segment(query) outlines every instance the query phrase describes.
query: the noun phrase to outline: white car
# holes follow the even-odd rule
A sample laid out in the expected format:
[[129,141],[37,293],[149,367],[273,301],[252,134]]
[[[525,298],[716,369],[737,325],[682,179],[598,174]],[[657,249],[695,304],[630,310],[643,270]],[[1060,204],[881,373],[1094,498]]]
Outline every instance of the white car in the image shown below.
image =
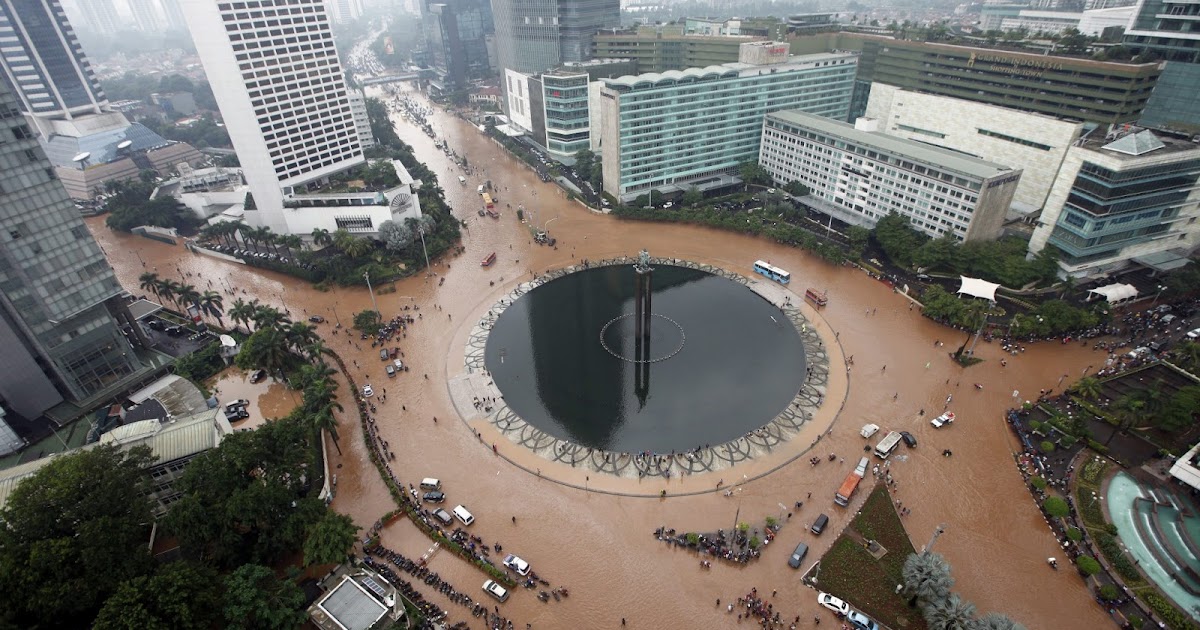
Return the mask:
[[503,561],[503,565],[522,576],[527,576],[530,572],[530,565],[522,559],[512,554],[508,554]]
[[768,194],[775,194],[776,190],[777,189],[772,188],[768,188],[767,191]]
[[404,366],[402,361],[400,359],[396,359],[392,362],[397,370],[403,370]]
[[491,580],[487,580],[483,585],[483,590],[501,602],[505,602],[509,596],[507,590],[495,581]]
[[663,206],[664,209],[668,209],[673,207],[673,202],[666,202]]
[[1200,339],[1200,328],[1198,328],[1188,332],[1186,335],[1188,339],[1195,340]]
[[851,610],[850,605],[838,598],[826,593],[822,592],[818,596],[817,600],[820,605],[834,612],[839,615],[844,616],[849,614]]
[[369,398],[374,395],[374,391],[371,385],[369,384],[363,386],[363,397]]
[[931,420],[931,425],[935,428],[940,428],[952,424],[955,419],[955,414],[952,412],[946,412]]

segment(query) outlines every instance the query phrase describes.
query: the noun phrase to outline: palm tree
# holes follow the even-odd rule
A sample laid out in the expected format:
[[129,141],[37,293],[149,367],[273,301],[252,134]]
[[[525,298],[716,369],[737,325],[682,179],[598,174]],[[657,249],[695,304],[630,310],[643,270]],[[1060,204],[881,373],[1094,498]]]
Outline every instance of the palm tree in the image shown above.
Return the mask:
[[297,235],[293,234],[289,234],[281,237],[280,242],[286,249],[289,258],[294,258],[295,256],[294,250],[297,250],[303,247],[303,240]]
[[1106,447],[1116,435],[1125,431],[1136,424],[1143,417],[1143,409],[1146,403],[1133,395],[1126,394],[1115,400],[1110,408],[1118,421],[1118,427],[1109,436],[1105,443]]
[[332,236],[332,244],[339,250],[345,252],[350,243],[351,243],[356,239],[345,229],[337,229]]
[[139,277],[139,286],[142,290],[151,292],[158,296],[158,285],[159,277],[157,273],[149,272],[144,272]]
[[910,597],[909,606],[916,606],[918,602],[926,603],[946,599],[955,581],[950,574],[950,566],[941,555],[927,552],[919,554],[914,553],[908,556],[903,566],[902,573],[905,590]]
[[341,455],[337,427],[338,421],[333,411],[341,412],[344,410],[341,404],[331,398],[325,402],[323,406],[318,409],[312,414],[313,428],[318,432],[322,430],[328,431],[332,439],[339,456]]
[[254,227],[245,225],[239,225],[238,230],[243,242],[247,244],[253,248],[255,252],[258,252],[258,238],[257,231]]
[[951,594],[950,596],[927,604],[924,610],[924,616],[930,630],[973,630],[974,622],[975,606],[971,603],[964,600],[957,594]]
[[368,239],[362,238],[355,238],[347,244],[343,251],[346,255],[353,259],[358,259],[368,254],[374,249],[373,245]]
[[312,232],[312,238],[314,245],[320,246],[327,245],[333,242],[333,238],[330,234],[329,230],[321,228],[314,228]]
[[241,323],[246,325],[247,332],[250,332],[249,322],[253,320],[255,309],[254,305],[246,302],[240,298],[236,298],[229,311],[232,320],[236,323]]
[[1099,398],[1102,392],[1102,387],[1099,379],[1089,376],[1077,382],[1074,387],[1075,392],[1082,397],[1095,400]]
[[176,301],[177,291],[177,287],[182,286],[178,283],[169,279],[162,279],[157,281],[157,289],[156,294],[163,300],[170,300],[178,306]]
[[336,374],[336,370],[323,363],[310,363],[302,366],[299,370],[299,381],[307,396],[308,388],[313,387],[317,387],[319,383],[327,383],[329,392],[338,385],[331,377]]
[[218,319],[220,327],[224,329],[222,314],[223,316],[223,297],[217,292],[209,290],[200,295],[198,302],[199,307],[202,313]]
[[256,324],[256,329],[261,329],[265,327],[273,327],[280,324],[285,324],[290,320],[279,310],[269,306],[256,306],[255,312],[252,317]]
[[200,308],[199,302],[201,295],[192,284],[181,284],[176,289],[179,301],[182,304],[194,305],[199,312]]
[[316,361],[321,365],[325,365],[324,355],[332,352],[323,342],[319,337],[308,344],[303,348],[303,352],[308,356],[311,361]]
[[273,373],[281,369],[287,364],[290,354],[283,331],[275,327],[260,328],[256,332],[257,342],[252,346],[253,356],[249,357],[252,363],[268,370]]
[[314,327],[305,322],[296,322],[290,324],[285,331],[285,335],[290,345],[298,351],[309,346],[315,341],[320,340]]
[[1003,614],[992,612],[976,620],[974,630],[1027,630],[1024,626],[1015,622]]
[[1171,356],[1178,366],[1194,374],[1200,371],[1200,343],[1193,341],[1185,341],[1176,348]]
[[270,247],[277,256],[278,252],[275,245],[278,240],[278,236],[273,233],[269,226],[261,226],[256,231],[256,235],[259,240]]

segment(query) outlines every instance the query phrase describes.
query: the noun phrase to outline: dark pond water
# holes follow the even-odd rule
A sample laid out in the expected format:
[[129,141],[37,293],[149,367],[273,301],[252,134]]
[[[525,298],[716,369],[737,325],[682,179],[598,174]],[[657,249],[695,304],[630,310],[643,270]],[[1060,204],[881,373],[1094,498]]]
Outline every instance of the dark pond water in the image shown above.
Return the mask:
[[[652,320],[649,348],[639,348],[634,333],[634,271],[630,265],[587,270],[557,279],[523,296],[502,314],[489,336],[485,361],[509,406],[530,423],[552,435],[594,448],[618,451],[665,453],[725,442],[764,425],[789,404],[803,380],[806,363],[800,336],[777,307],[736,282],[697,270],[671,266],[657,266],[653,274]],[[651,362],[637,362],[638,356],[651,358]]]

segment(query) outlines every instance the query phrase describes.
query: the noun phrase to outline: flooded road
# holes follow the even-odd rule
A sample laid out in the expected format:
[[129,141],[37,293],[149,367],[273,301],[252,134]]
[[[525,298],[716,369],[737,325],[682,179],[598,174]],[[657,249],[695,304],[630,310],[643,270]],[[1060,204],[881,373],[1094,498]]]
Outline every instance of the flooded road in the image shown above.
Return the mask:
[[[520,627],[619,627],[622,617],[633,627],[737,627],[723,605],[752,588],[780,591],[772,600],[787,619],[799,615],[802,627],[812,627],[816,596],[785,563],[797,541],[810,543],[813,559],[826,550],[853,513],[833,505],[832,494],[867,443],[857,433],[866,422],[914,433],[919,446],[897,451],[890,471],[898,480],[897,497],[913,512],[903,521],[918,550],[941,523],[947,529],[935,546],[953,565],[957,590],[984,612],[1001,611],[1030,628],[1111,627],[1074,571],[1050,571],[1044,559],[1061,553],[1015,468],[1011,453],[1016,445],[1001,416],[1019,390],[1021,399],[1035,398],[1039,389],[1071,385],[1088,365],[1103,363],[1104,355],[1078,345],[1041,344],[1001,365],[999,346],[981,342],[977,352],[986,362],[964,370],[946,357],[966,335],[928,322],[886,286],[853,269],[832,267],[797,250],[761,240],[698,227],[625,222],[590,212],[545,183],[468,123],[436,112],[433,126],[478,172],[459,185],[460,173],[416,126],[400,123],[397,131],[436,172],[457,215],[467,220],[463,255],[434,262],[432,281],[421,275],[395,283],[396,292],[377,297],[385,319],[407,306],[420,305],[422,317],[398,343],[412,371],[388,380],[376,350],[354,337],[330,333],[372,302],[364,289],[333,289],[325,294],[287,277],[187,253],[182,248],[109,231],[101,218],[87,220],[126,287],[137,295],[137,275],[156,266],[161,276],[221,286],[229,303],[235,295],[289,309],[296,320],[317,313],[330,320],[318,329],[363,383],[390,390],[386,403],[378,397],[381,433],[397,456],[393,467],[404,482],[431,476],[441,478],[450,506],[465,504],[477,518],[470,531],[526,559],[552,585],[570,587],[570,599],[544,604],[522,588],[500,609]],[[655,254],[711,263],[749,276],[754,259],[766,259],[792,273],[792,291],[829,290],[829,306],[820,313],[847,356],[853,356],[847,403],[819,448],[845,457],[847,463],[797,461],[744,486],[731,497],[713,493],[666,499],[620,496],[621,487],[542,460],[547,476],[600,485],[602,492],[587,492],[532,475],[492,454],[492,441],[507,457],[526,457],[491,428],[455,422],[445,380],[462,372],[462,343],[480,311],[531,273],[580,261],[634,253],[644,247]],[[745,567],[714,562],[711,570],[700,569],[697,555],[657,542],[651,532],[660,525],[699,532],[731,527],[735,519],[758,523],[798,500],[806,501],[759,560]],[[342,455],[330,458],[339,482],[334,506],[366,527],[395,507],[368,461],[360,427],[346,413],[340,427]],[[456,588],[478,599],[485,576],[453,555],[440,552],[430,565]],[[402,519],[383,531],[384,544],[413,558],[424,554],[431,542]],[[535,245],[509,205],[523,204],[559,240],[557,249]],[[499,188],[501,219],[478,217],[476,187],[488,178]],[[714,488],[719,473],[672,481],[671,492]],[[450,612],[450,621],[483,624],[430,590],[426,594]],[[950,428],[934,429],[928,419],[944,410],[947,397],[958,419]],[[832,517],[829,532],[815,538],[804,528],[821,511]],[[486,269],[478,263],[493,251],[498,261]],[[349,406],[348,384],[342,383],[338,396]],[[862,489],[851,506],[856,508],[868,493]]]

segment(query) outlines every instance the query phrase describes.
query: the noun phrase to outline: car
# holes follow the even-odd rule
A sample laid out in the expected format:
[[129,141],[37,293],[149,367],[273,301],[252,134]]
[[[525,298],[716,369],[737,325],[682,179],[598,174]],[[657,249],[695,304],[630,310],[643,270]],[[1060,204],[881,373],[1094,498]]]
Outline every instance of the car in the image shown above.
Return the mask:
[[849,614],[851,610],[850,606],[844,601],[828,593],[820,592],[817,599],[818,604],[832,611],[840,616],[845,616]]
[[667,201],[663,206],[664,209],[668,209],[673,207],[673,202]]
[[451,524],[453,520],[450,514],[443,509],[439,508],[432,512],[434,517],[445,525]]
[[393,360],[393,364],[397,370],[403,370],[404,366],[402,360],[398,359]]
[[952,412],[946,412],[931,420],[931,425],[936,428],[940,428],[953,423],[956,415]]
[[228,403],[225,408],[227,412],[236,412],[239,408],[243,408],[249,404],[249,401],[245,399],[238,399],[238,400]]
[[815,520],[810,528],[812,534],[819,536],[827,526],[830,518],[822,512]]
[[774,194],[776,193],[776,189],[772,188],[768,188],[766,192],[769,194]]
[[394,377],[396,373],[396,369],[394,365],[390,364],[386,364],[385,369],[386,373],[389,378]]
[[874,621],[861,612],[857,611],[851,611],[845,618],[855,630],[879,630],[879,625]]
[[266,371],[262,369],[257,369],[251,373],[250,380],[251,384],[255,384],[263,380],[266,376]]
[[487,593],[502,603],[506,601],[508,597],[508,593],[506,589],[496,582],[492,580],[488,580],[484,582],[482,589]]
[[314,323],[324,323],[326,319],[321,316],[317,315],[309,316],[309,322]]
[[443,503],[445,500],[445,496],[443,492],[439,491],[430,491],[423,494],[422,498],[425,502],[434,503]]
[[906,431],[901,431],[900,434],[902,439],[906,445],[910,448],[915,448],[917,445],[917,441],[915,437],[910,433]]
[[1186,335],[1188,339],[1195,340],[1200,339],[1200,328],[1196,328],[1196,329],[1189,331]]
[[503,565],[522,576],[527,576],[530,572],[530,565],[522,559],[512,554],[508,554],[503,561]]
[[923,282],[929,282],[933,279],[928,275],[923,273],[919,273],[916,277],[917,280]]
[[371,385],[368,384],[363,386],[362,392],[364,397],[368,398],[374,396],[374,391]]
[[389,351],[385,348],[380,348],[380,357],[382,361],[389,361],[390,357]]
[[799,543],[790,557],[788,563],[789,567],[796,569],[800,568],[802,562],[808,551],[808,546],[804,542]]

